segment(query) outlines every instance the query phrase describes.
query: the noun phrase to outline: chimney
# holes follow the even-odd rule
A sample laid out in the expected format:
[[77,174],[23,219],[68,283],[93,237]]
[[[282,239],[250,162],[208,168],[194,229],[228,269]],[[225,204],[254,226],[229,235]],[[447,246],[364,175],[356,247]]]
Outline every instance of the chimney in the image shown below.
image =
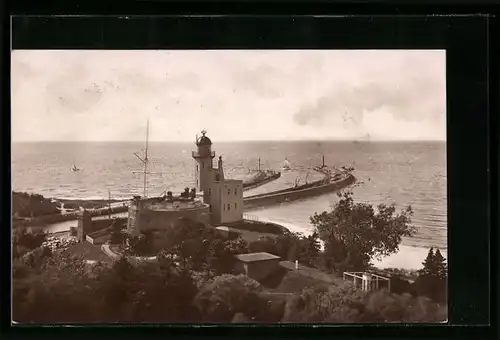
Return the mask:
[[220,156],[219,155],[218,166],[218,171],[220,176],[220,180],[224,180],[224,176],[223,167],[222,157]]

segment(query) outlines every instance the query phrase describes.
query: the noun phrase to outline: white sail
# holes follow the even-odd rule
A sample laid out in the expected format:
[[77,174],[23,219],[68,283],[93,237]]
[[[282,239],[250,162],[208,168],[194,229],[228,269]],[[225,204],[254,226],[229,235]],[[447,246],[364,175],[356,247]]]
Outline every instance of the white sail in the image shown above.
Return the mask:
[[283,164],[283,168],[284,170],[288,170],[291,169],[291,165],[289,161],[287,160],[289,159],[285,159],[285,160]]

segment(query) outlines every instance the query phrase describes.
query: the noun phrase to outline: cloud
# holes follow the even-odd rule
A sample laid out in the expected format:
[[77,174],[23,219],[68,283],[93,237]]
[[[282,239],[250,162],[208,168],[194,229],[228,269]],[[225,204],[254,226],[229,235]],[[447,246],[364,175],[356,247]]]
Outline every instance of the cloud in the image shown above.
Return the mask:
[[[434,139],[444,139],[445,91],[444,54],[426,51],[227,51],[14,51],[12,55],[12,134],[14,140],[142,140],[144,136],[143,126],[147,116],[153,121],[152,139],[165,140],[192,140],[194,133],[205,127],[214,139],[222,140],[289,138],[293,139],[338,138],[356,138],[367,133],[387,139],[411,135],[421,139],[430,135],[422,130],[434,132]],[[400,129],[412,129],[418,132],[401,133]],[[400,130],[384,129],[374,123]]]
[[[293,120],[297,125],[302,126],[322,127],[326,125],[336,124],[340,129],[350,129],[354,137],[370,133],[371,128],[366,123],[367,119],[373,120],[373,114],[379,114],[378,119],[388,126],[396,126],[400,123],[418,122],[423,124],[416,124],[412,128],[420,127],[420,131],[426,136],[425,129],[435,130],[431,125],[438,125],[445,122],[446,108],[444,79],[440,79],[431,74],[416,74],[409,69],[396,76],[360,84],[354,85],[345,82],[334,85],[332,89],[312,102],[305,103],[294,113]],[[391,130],[385,130],[385,135],[390,136]],[[379,131],[373,134],[382,134]],[[411,126],[402,124],[401,126]]]

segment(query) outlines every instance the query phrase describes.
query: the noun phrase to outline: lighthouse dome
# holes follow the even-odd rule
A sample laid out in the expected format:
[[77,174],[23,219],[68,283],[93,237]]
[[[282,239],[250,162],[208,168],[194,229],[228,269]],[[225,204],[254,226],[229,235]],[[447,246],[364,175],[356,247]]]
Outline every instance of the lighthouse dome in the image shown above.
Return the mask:
[[205,135],[206,133],[206,131],[202,131],[202,136],[198,138],[197,143],[195,143],[199,146],[203,146],[212,145],[210,138],[209,138]]

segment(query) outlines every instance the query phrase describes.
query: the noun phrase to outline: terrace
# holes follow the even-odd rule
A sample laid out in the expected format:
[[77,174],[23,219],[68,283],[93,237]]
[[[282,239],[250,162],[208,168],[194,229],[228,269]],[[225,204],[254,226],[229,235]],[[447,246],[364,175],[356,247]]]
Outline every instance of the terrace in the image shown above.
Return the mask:
[[147,203],[143,206],[148,210],[163,211],[173,211],[193,209],[202,208],[208,206],[201,201],[195,200],[174,200],[172,201],[166,200],[159,202],[153,202]]

